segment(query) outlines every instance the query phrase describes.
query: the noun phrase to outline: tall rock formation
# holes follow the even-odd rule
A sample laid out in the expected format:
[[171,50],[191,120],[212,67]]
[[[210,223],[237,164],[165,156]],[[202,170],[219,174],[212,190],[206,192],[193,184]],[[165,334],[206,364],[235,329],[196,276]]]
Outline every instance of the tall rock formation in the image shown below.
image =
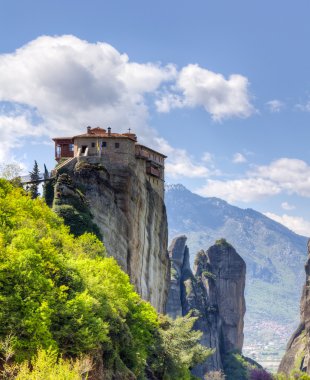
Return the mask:
[[160,312],[164,311],[168,291],[170,263],[167,251],[167,223],[166,210],[159,181],[146,173],[146,161],[133,158],[130,162],[110,163],[106,157],[77,157],[60,169],[55,188],[54,210],[62,216],[71,228],[72,232],[92,231],[101,236],[109,255],[115,257],[120,265],[129,275],[137,291],[144,299],[149,301]]
[[243,319],[245,312],[245,303],[244,294],[246,266],[243,260],[231,245],[224,240],[220,240],[206,251],[199,251],[196,257],[193,272],[190,267],[189,260],[189,251],[186,245],[186,236],[181,236],[174,239],[169,249],[169,254],[172,266],[171,271],[171,282],[166,311],[173,318],[184,315],[191,311],[198,317],[194,328],[203,332],[201,343],[206,346],[215,349],[214,354],[203,363],[193,368],[193,374],[201,378],[206,373],[213,370],[219,370],[223,368],[222,359],[225,354],[234,351],[241,352],[243,343]]
[[310,375],[310,239],[308,242],[308,258],[305,266],[306,278],[306,282],[303,288],[300,309],[300,324],[292,336],[288,343],[285,355],[283,357],[278,370],[279,373],[283,373],[289,375],[293,369],[298,369]]

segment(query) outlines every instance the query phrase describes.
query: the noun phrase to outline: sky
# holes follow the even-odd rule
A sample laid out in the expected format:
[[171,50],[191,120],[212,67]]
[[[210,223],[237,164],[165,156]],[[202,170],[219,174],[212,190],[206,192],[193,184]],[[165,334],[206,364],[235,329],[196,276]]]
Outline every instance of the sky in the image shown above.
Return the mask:
[[0,138],[2,142],[0,153],[0,164],[16,162],[22,165],[25,172],[31,170],[36,159],[43,170],[43,163],[51,170],[55,164],[52,138],[83,133],[87,126],[111,127],[113,132],[125,132],[129,128],[138,135],[138,141],[166,154],[166,183],[181,183],[198,195],[219,197],[241,208],[253,208],[282,223],[298,233],[310,236],[310,160],[309,143],[310,113],[310,25],[309,21],[310,5],[308,0],[291,1],[243,0],[142,1],[56,0],[1,0],[0,20]]

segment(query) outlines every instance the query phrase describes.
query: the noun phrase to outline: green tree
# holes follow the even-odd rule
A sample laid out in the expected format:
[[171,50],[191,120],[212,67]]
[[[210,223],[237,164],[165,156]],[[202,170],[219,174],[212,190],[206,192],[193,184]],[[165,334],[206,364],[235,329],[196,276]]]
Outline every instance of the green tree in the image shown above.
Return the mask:
[[180,317],[174,320],[166,316],[161,316],[159,334],[156,346],[154,348],[154,360],[151,364],[151,367],[158,378],[162,379],[171,380],[175,379],[182,380],[186,380],[191,378],[190,369],[196,365],[204,361],[211,355],[213,351],[203,346],[198,342],[202,334],[200,331],[193,330],[193,326],[197,318],[189,314],[184,317]]
[[44,180],[43,189],[43,197],[45,200],[46,204],[50,207],[52,207],[53,203],[54,195],[54,182],[50,177],[49,173],[45,164],[44,165],[44,175],[43,175],[45,182]]
[[29,187],[29,192],[31,196],[32,199],[34,199],[38,197],[40,195],[38,191],[39,184],[40,174],[39,168],[36,160],[35,159],[33,169],[30,173],[30,179],[32,182]]
[[4,164],[0,165],[0,178],[3,178],[11,182],[15,187],[21,186],[21,179],[20,177],[22,170],[20,165],[16,163],[10,163],[8,164]]

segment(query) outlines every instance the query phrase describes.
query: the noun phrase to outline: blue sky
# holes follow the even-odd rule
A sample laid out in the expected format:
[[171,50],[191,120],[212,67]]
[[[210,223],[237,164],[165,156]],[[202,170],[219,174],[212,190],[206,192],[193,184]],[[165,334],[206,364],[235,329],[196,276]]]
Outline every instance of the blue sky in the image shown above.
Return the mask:
[[182,183],[192,190],[206,196],[217,196],[241,207],[250,207],[265,213],[300,233],[310,235],[309,199],[310,195],[310,158],[308,136],[310,117],[310,56],[309,52],[310,26],[308,20],[310,5],[308,1],[223,1],[108,1],[10,1],[1,1],[0,26],[0,136],[2,143],[0,162],[18,161],[30,170],[35,159],[51,168],[54,164],[51,137],[81,132],[88,125],[111,126],[113,130],[125,130],[130,126],[138,135],[140,140],[168,154],[166,180],[170,183]]

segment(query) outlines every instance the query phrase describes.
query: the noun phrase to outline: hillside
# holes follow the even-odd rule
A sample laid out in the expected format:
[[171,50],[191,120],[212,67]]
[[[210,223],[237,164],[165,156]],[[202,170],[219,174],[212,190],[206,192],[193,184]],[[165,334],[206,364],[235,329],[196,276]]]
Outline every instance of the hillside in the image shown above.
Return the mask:
[[[201,334],[190,330],[196,319],[188,317],[173,321],[157,314],[155,309],[135,292],[127,274],[121,270],[115,259],[107,256],[105,247],[94,235],[87,233],[74,237],[61,219],[40,198],[34,199],[20,188],[16,188],[0,177],[0,285],[1,289],[0,306],[0,378],[11,380],[52,379],[81,380],[86,378],[86,372],[90,371],[88,379],[130,380],[143,379],[147,373],[154,380],[165,379],[170,380],[189,379],[189,368],[207,358],[209,351],[197,343]],[[83,366],[82,355],[89,364],[87,370]],[[171,346],[171,336],[176,337]]]
[[[201,249],[206,249],[213,244],[217,239],[224,238],[233,245],[245,261],[247,266],[246,295],[245,346],[249,346],[260,340],[262,347],[271,342],[271,348],[280,341],[280,347],[276,347],[276,351],[284,347],[287,338],[298,321],[299,309],[299,302],[304,275],[304,266],[306,255],[307,238],[296,234],[287,228],[258,212],[251,209],[243,209],[233,206],[218,198],[204,198],[191,192],[181,185],[172,185],[166,187],[166,204],[168,216],[169,234],[169,240],[178,235],[185,234],[188,238],[187,244],[192,255],[191,260],[192,264],[196,252]],[[257,345],[252,351],[258,352]]]

